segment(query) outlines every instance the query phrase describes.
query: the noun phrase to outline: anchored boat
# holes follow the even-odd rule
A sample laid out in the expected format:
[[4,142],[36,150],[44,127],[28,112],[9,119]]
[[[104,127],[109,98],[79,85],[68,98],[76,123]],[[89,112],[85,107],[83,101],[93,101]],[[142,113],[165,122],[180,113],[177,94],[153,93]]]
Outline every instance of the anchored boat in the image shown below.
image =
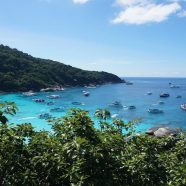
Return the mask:
[[161,93],[160,96],[162,98],[170,97],[170,94],[168,93]]
[[47,97],[47,98],[52,99],[56,99],[60,98],[60,95],[50,95],[48,96]]
[[159,114],[163,113],[163,110],[157,109],[149,109],[148,112],[154,114]]
[[43,99],[37,98],[35,99],[31,99],[37,103],[44,103],[46,101]]
[[39,119],[49,119],[53,116],[48,113],[43,113],[38,115]]
[[118,101],[116,101],[108,105],[112,107],[123,108],[123,105]]
[[184,104],[183,104],[180,106],[182,110],[186,110],[186,103]]

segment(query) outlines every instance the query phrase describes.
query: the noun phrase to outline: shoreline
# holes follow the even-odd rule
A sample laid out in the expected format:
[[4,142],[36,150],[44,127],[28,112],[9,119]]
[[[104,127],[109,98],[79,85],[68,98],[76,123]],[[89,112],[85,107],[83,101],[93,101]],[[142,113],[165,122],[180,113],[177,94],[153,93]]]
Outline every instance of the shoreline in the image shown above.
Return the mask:
[[[46,88],[42,88],[38,91],[34,90],[20,91],[12,91],[8,92],[0,90],[0,95],[2,94],[6,94],[21,93],[28,92],[30,91],[38,93],[43,91],[40,90],[44,89],[51,88],[51,89],[55,87],[44,87]],[[93,84],[90,84],[88,85],[84,85],[80,86],[82,85],[72,86],[68,85],[60,86],[65,89],[72,88],[86,88],[86,86],[88,87],[89,86]],[[100,84],[95,84],[93,85],[97,87],[98,86],[99,86],[111,84],[122,84],[126,82],[124,79],[123,82],[121,82],[115,83],[111,82]],[[48,92],[53,92],[64,91],[62,90],[56,90],[52,91],[45,91]],[[45,92],[44,90],[43,92]]]

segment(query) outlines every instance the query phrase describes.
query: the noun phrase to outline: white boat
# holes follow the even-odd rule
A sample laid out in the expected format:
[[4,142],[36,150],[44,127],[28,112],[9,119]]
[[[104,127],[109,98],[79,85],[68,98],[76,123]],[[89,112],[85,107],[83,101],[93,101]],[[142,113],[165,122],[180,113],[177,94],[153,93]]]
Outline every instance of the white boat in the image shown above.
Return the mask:
[[43,92],[51,92],[58,91],[62,91],[65,89],[61,86],[57,86],[53,87],[50,87],[41,89],[40,91]]
[[152,95],[152,92],[147,92],[147,95]]
[[90,84],[89,86],[85,86],[85,88],[92,89],[98,88],[95,86],[97,85]]
[[186,110],[186,103],[184,105],[183,103],[180,107],[182,108],[180,109]]
[[160,96],[161,97],[163,98],[170,97],[170,94],[166,93],[161,93]]
[[37,94],[32,91],[28,91],[28,92],[21,93],[25,96],[29,96],[27,97],[35,96]]
[[43,99],[37,98],[35,99],[31,99],[34,101],[38,103],[44,103],[46,101]]
[[54,92],[54,89],[52,88],[44,88],[39,91],[41,92]]
[[52,99],[56,99],[60,98],[60,95],[50,95],[48,96],[47,97],[47,98]]
[[172,84],[171,83],[170,88],[181,88],[177,85]]
[[83,94],[86,98],[87,97],[91,94],[90,93],[85,91]]
[[148,112],[154,114],[159,114],[163,113],[163,110],[157,109],[149,109]]
[[109,105],[109,106],[114,107],[120,107],[120,108],[124,106],[118,101],[116,101],[110,104]]

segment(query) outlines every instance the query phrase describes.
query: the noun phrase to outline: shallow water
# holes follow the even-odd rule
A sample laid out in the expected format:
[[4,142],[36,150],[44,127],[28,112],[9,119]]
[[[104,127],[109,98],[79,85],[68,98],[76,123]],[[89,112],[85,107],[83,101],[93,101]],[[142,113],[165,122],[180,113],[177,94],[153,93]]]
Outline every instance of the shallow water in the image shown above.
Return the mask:
[[[56,117],[64,116],[68,109],[74,107],[78,107],[89,111],[92,118],[96,123],[96,119],[92,116],[97,108],[108,108],[112,114],[119,114],[119,117],[127,121],[135,119],[141,119],[141,123],[136,126],[139,131],[144,131],[149,128],[155,126],[163,125],[171,127],[182,128],[186,129],[186,111],[181,110],[179,106],[183,103],[186,103],[186,79],[176,78],[127,78],[128,80],[133,82],[133,85],[117,84],[111,84],[100,86],[95,89],[77,88],[70,88],[65,90],[61,92],[49,93],[38,93],[38,95],[33,97],[26,97],[21,94],[12,94],[0,95],[1,100],[13,101],[18,105],[19,110],[16,116],[10,118],[10,122],[17,124],[23,123],[30,122],[35,126],[37,130],[43,129],[50,130],[51,126],[44,120],[38,118],[38,115],[42,113],[49,113]],[[136,105],[136,110],[129,110],[125,108],[115,108],[107,106],[115,101],[120,101],[123,106]],[[32,99],[35,98],[41,98],[47,101],[53,101],[56,103],[52,106],[48,106],[43,103],[35,103]],[[160,108],[165,112],[162,114],[150,114],[146,111],[150,108]],[[57,107],[65,107],[65,112],[50,112],[50,109]],[[61,96],[59,99],[52,100],[45,97],[53,94],[57,94]],[[159,93],[166,92],[170,93],[170,98],[159,98]],[[169,87],[169,81],[181,87],[177,89]],[[83,90],[90,91],[90,97],[84,97],[82,93]],[[84,102],[85,105],[77,106],[72,105],[72,102],[77,102]],[[162,105],[158,104],[160,100],[166,103]],[[183,97],[180,99],[176,98],[177,95],[181,95]],[[147,95],[148,91],[152,92],[152,95]]]

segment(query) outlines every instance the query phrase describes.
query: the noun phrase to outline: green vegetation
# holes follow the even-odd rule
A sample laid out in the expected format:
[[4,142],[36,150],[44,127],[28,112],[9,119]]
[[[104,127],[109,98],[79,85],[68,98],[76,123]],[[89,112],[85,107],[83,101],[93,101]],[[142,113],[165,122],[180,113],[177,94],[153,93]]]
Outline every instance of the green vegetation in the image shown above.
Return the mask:
[[66,117],[55,119],[52,126],[53,132],[41,131],[35,131],[31,124],[23,124],[15,126],[9,126],[7,120],[7,114],[15,114],[17,109],[13,103],[1,103],[0,109],[0,185],[9,186],[36,186],[103,186],[186,186],[186,144],[185,135],[181,134],[175,138],[175,137],[156,138],[141,134],[136,136],[133,132],[134,126],[134,122],[126,123],[120,120],[115,120],[112,122],[106,122],[106,118],[110,115],[108,111],[100,110],[95,113],[100,118],[100,123],[105,126],[101,130],[94,128],[94,124],[86,111],[75,109],[70,110]]
[[50,60],[35,58],[29,55],[19,51],[15,49],[12,49],[6,46],[0,45],[0,91],[8,91],[6,92],[15,91],[24,91],[33,90],[37,91],[43,88],[58,85],[67,86],[80,86],[92,84],[102,84],[111,82],[112,83],[120,83],[123,81],[115,75],[105,72],[87,71],[72,67],[68,65]]

